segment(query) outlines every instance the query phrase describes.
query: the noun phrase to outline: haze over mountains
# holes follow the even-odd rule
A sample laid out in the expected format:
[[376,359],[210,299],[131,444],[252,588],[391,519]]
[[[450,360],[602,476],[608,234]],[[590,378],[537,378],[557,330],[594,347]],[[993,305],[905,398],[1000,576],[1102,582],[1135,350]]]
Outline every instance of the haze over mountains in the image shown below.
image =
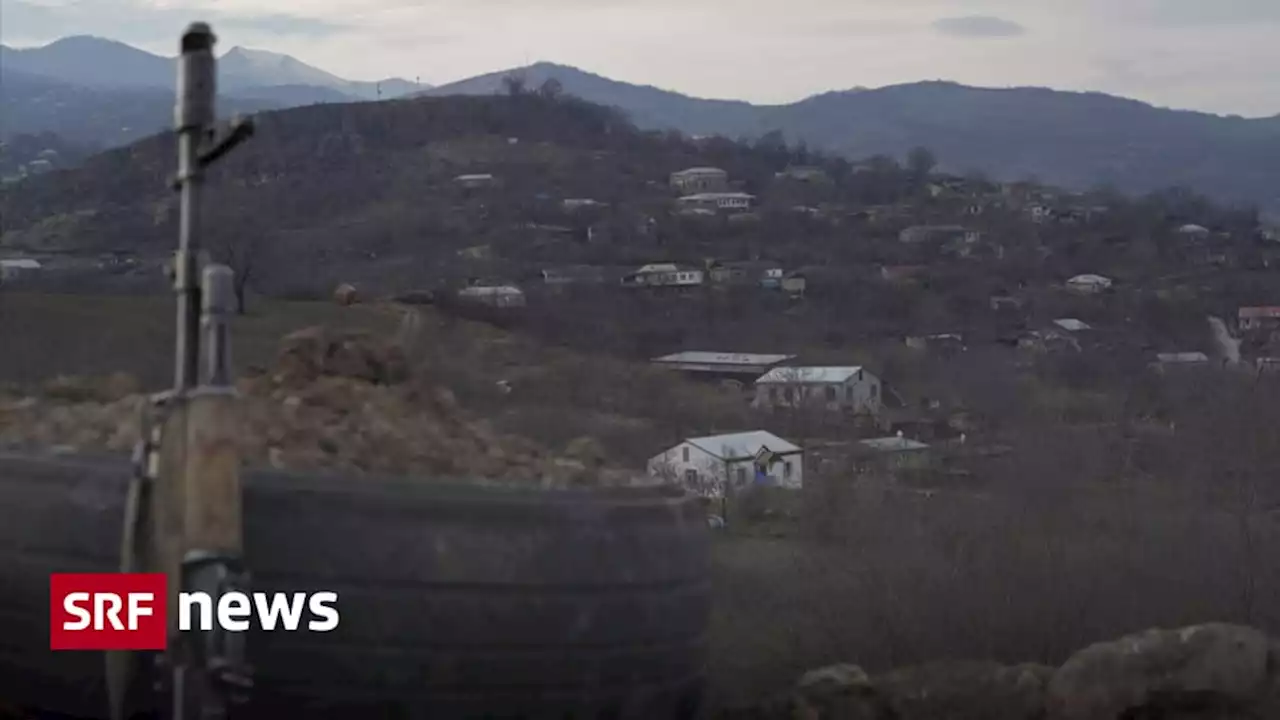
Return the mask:
[[[156,55],[116,41],[90,36],[76,36],[61,39],[39,48],[17,49],[0,45],[0,65],[7,71],[20,71],[93,88],[129,88],[148,87],[172,89],[176,77],[175,58]],[[219,89],[229,94],[257,93],[266,88],[281,86],[311,87],[328,90],[355,99],[391,98],[421,90],[424,87],[398,77],[375,82],[347,80],[286,55],[235,46],[219,57]]]
[[[234,47],[219,62],[223,112],[243,112],[324,102],[347,102],[379,98],[388,99],[423,92],[430,95],[505,93],[504,76],[518,73],[532,89],[554,77],[568,94],[624,110],[641,129],[675,129],[694,135],[758,136],[779,129],[789,142],[799,141],[857,159],[879,154],[901,157],[916,145],[930,147],[949,171],[983,173],[998,179],[1034,178],[1078,189],[1106,183],[1133,193],[1182,184],[1226,201],[1255,204],[1280,212],[1280,117],[1249,119],[1159,108],[1140,102],[1096,93],[1061,92],[1040,88],[982,89],[945,82],[924,82],[878,88],[829,92],[784,105],[755,105],[740,101],[700,99],[653,87],[620,82],[568,66],[545,63],[487,74],[428,89],[399,78],[375,83],[346,80],[285,55]],[[6,81],[0,86],[5,134],[47,131],[101,146],[119,144],[167,127],[170,121],[175,61],[115,42],[91,37],[72,37],[35,49],[3,48],[0,62]]]

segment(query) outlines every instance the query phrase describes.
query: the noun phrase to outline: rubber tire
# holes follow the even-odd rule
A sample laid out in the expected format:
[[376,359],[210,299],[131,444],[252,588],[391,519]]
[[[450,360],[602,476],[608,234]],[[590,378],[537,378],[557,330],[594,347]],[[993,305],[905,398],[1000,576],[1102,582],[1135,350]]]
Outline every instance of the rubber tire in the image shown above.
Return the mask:
[[[542,491],[394,479],[322,477],[256,471],[245,478],[246,555],[255,592],[336,590],[342,624],[331,633],[250,633],[249,649],[256,685],[249,717],[510,718],[681,718],[696,715],[705,678],[710,607],[709,532],[697,499],[654,489]],[[103,654],[48,651],[49,573],[115,571],[129,468],[118,458],[77,458],[0,454],[0,699],[49,712],[96,719],[105,713]]]

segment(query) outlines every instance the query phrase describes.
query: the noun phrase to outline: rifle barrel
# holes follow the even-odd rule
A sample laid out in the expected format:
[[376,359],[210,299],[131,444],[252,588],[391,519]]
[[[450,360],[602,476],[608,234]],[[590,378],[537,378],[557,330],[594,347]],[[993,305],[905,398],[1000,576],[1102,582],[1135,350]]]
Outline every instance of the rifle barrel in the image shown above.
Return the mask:
[[202,143],[216,119],[216,66],[212,48],[217,39],[206,23],[192,23],[182,37],[179,64],[175,123],[178,134],[178,181],[181,195],[180,204],[179,247],[175,261],[175,290],[178,295],[175,371],[175,391],[181,393],[196,383],[199,366],[198,330],[201,312],[197,271],[197,259],[200,246],[200,192],[203,179],[203,164],[200,159]]

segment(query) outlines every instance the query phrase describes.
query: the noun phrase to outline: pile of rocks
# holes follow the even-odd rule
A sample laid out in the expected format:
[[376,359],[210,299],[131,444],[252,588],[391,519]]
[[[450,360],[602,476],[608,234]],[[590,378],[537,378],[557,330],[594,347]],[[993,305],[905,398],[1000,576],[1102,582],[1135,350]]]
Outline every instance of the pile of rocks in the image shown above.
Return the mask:
[[[499,434],[487,423],[468,416],[447,388],[434,387],[423,377],[413,377],[399,347],[366,334],[310,328],[285,337],[274,367],[239,380],[244,416],[243,450],[248,464],[303,471],[408,475],[432,479],[529,483],[552,487],[583,485],[629,485],[644,482],[634,473],[607,467],[599,444],[585,437],[555,454],[525,438]],[[0,401],[0,447],[32,449],[58,448],[67,451],[129,451],[137,440],[140,414],[147,401],[131,378],[119,375],[108,378],[59,378],[47,384],[42,393]]]
[[791,693],[756,707],[722,711],[717,715],[724,720],[1269,720],[1280,717],[1280,643],[1251,628],[1225,624],[1209,624],[1174,630],[1152,630],[1082,649],[1059,668],[1036,665],[1002,666],[995,663],[940,663],[899,670],[872,678],[856,665],[835,665],[806,673]]

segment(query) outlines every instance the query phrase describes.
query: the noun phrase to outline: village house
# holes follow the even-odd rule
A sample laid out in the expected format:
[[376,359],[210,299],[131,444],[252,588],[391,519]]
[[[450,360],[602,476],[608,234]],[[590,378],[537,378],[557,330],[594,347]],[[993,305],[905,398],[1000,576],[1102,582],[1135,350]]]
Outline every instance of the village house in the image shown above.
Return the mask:
[[958,352],[966,349],[962,335],[955,333],[935,333],[935,334],[908,336],[904,342],[907,347],[918,350],[931,350],[946,352]]
[[755,200],[755,196],[747,193],[737,192],[706,192],[679,197],[678,202],[682,208],[728,211],[743,211],[750,210]]
[[652,359],[650,363],[656,366],[688,373],[694,376],[710,379],[734,379],[742,382],[755,379],[781,363],[793,359],[795,355],[783,354],[736,353],[701,351],[684,351]]
[[782,268],[774,267],[766,270],[760,280],[760,287],[767,289],[780,289],[785,273]]
[[1007,294],[999,294],[990,296],[989,301],[990,308],[994,311],[1007,310],[1019,310],[1024,307],[1025,301],[1019,297]]
[[565,210],[570,212],[586,208],[604,207],[608,204],[589,198],[567,198],[562,200],[562,206]]
[[706,498],[722,498],[733,491],[756,483],[798,489],[803,486],[803,450],[798,446],[766,431],[752,431],[687,439],[648,460],[647,469],[650,477],[680,484],[691,492]]
[[455,183],[465,188],[471,189],[493,187],[496,183],[496,178],[491,174],[483,173],[485,174],[465,174],[457,176],[453,179]]
[[1209,357],[1204,352],[1175,352],[1171,353],[1157,353],[1155,362],[1151,364],[1153,369],[1161,373],[1178,370],[1195,369],[1208,367],[1210,363]]
[[920,279],[928,274],[930,268],[925,265],[893,265],[891,266],[882,266],[880,270],[881,279],[891,283],[908,283]]
[[959,240],[968,243],[977,242],[981,236],[980,232],[968,230],[962,226],[956,225],[947,225],[943,226],[914,226],[906,228],[899,233],[899,241],[905,244],[936,243],[947,243]]
[[893,472],[905,470],[918,470],[928,468],[932,461],[930,446],[925,443],[903,437],[900,433],[896,436],[860,440],[857,444],[859,459],[858,466],[859,472]]
[[605,280],[605,272],[603,268],[586,265],[575,265],[556,268],[543,269],[540,273],[541,280],[547,285],[558,286],[575,284],[582,285],[602,284]]
[[1280,307],[1273,306],[1265,307],[1242,307],[1238,309],[1238,328],[1242,331],[1274,331],[1280,328]]
[[643,266],[634,272],[622,277],[621,284],[626,287],[696,287],[702,285],[704,281],[704,271],[698,268],[672,263],[651,263]]
[[964,259],[1004,259],[1004,248],[1002,244],[981,242],[982,236],[980,232],[970,231],[961,236],[957,236],[943,244],[940,249],[943,254]]
[[1111,288],[1113,283],[1111,279],[1095,274],[1082,274],[1070,278],[1066,283],[1066,287],[1072,291],[1083,294],[1094,294],[1103,292]]
[[1273,373],[1280,372],[1280,357],[1258,357],[1255,361],[1255,366],[1258,373]]
[[1202,226],[1195,224],[1185,224],[1176,229],[1177,234],[1191,239],[1200,240],[1207,239],[1211,234],[1210,230]]
[[756,392],[753,406],[759,408],[802,407],[820,407],[829,410],[842,410],[877,415],[882,408],[881,383],[878,378],[860,366],[832,367],[782,367],[773,368],[755,381]]
[[1081,347],[1079,341],[1072,334],[1055,329],[1037,331],[1027,331],[1016,338],[1017,349],[1042,353],[1081,352]]
[[793,297],[798,297],[803,296],[807,288],[807,280],[805,272],[797,270],[786,274],[782,279],[780,289],[785,293]]
[[1060,318],[1053,321],[1054,325],[1063,330],[1070,332],[1078,332],[1090,330],[1091,326],[1084,322],[1074,318]]
[[775,174],[775,178],[792,180],[800,182],[824,182],[829,180],[829,176],[823,168],[812,166],[790,166],[783,171]]
[[670,174],[670,186],[687,194],[723,192],[729,189],[727,172],[721,169],[712,167],[694,167]]
[[37,260],[30,258],[11,258],[9,259],[0,259],[0,281],[4,281],[15,280],[26,275],[38,272],[43,268],[42,264]]
[[457,292],[460,300],[497,307],[505,308],[524,307],[526,303],[525,293],[514,285],[479,282],[475,282]]
[[774,277],[781,278],[783,271],[777,264],[767,261],[747,260],[749,261],[737,261],[713,262],[709,269],[710,282],[721,285],[760,285],[765,278]]

